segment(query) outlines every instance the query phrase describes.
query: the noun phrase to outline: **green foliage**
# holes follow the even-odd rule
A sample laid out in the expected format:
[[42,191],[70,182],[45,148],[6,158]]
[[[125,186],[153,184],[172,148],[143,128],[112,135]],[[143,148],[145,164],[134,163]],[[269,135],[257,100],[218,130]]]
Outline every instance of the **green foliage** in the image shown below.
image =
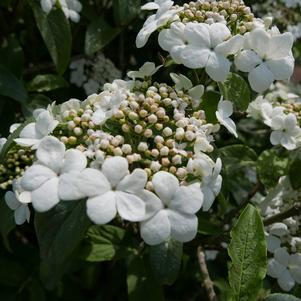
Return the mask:
[[278,182],[279,178],[284,175],[287,174],[289,166],[289,158],[285,152],[281,152],[276,149],[270,149],[272,150],[267,150],[261,153],[258,159],[257,164],[257,170],[260,181],[268,188],[274,187]]
[[121,31],[121,28],[115,28],[108,24],[105,20],[101,18],[102,19],[97,19],[91,22],[89,26],[88,27],[85,38],[85,50],[86,54],[91,55],[96,52],[100,50],[113,40]]
[[7,248],[9,249],[9,246],[7,237],[10,232],[15,228],[14,213],[6,204],[4,200],[2,198],[0,201],[0,232],[6,247]]
[[147,258],[143,258],[139,256],[135,256],[135,257],[131,259],[128,266],[127,279],[128,296],[130,301],[142,301],[140,300],[149,301],[165,301],[164,296],[162,288],[153,274],[149,263]]
[[234,103],[235,107],[239,110],[245,111],[248,107],[249,103],[251,99],[251,93],[248,85],[244,79],[239,75],[238,74],[230,73],[230,74],[227,79],[223,82],[219,82],[218,84],[220,91],[224,98],[224,100],[228,100]]
[[77,202],[66,202],[58,204],[55,208],[45,213],[38,213],[35,217],[35,227],[40,249],[41,265],[40,269],[41,279],[45,287],[52,290],[56,285],[66,270],[73,253],[84,237],[87,230],[91,223],[85,213],[86,209],[85,202],[81,201]]
[[126,25],[134,19],[138,14],[140,10],[141,2],[141,0],[130,0],[126,1],[120,0],[114,0],[113,3],[114,12],[114,16],[115,22],[119,25],[123,26]]
[[71,52],[72,39],[70,27],[69,23],[61,9],[54,9],[47,15],[44,13],[38,3],[33,0],[28,0],[31,7],[34,13],[35,19],[40,32],[43,39],[47,47],[51,57],[56,67],[59,74],[63,74],[67,67],[69,63]]
[[205,111],[206,117],[207,122],[214,123],[218,122],[215,114],[217,110],[218,104],[220,100],[220,94],[213,91],[208,91],[207,93],[206,91],[202,97],[201,108]]
[[170,239],[170,240],[161,244],[154,246],[149,247],[149,251],[150,261],[152,268],[157,279],[163,284],[169,285],[173,284],[177,277],[181,266],[183,244],[179,242]]
[[301,299],[294,297],[296,296],[285,294],[272,294],[268,296],[265,300],[266,301],[300,301]]
[[132,236],[126,231],[124,229],[109,225],[101,226],[97,226],[95,225],[90,227],[86,235],[87,237],[85,240],[83,247],[80,253],[83,258],[88,261],[93,262],[99,262],[103,261],[114,260],[127,257],[131,254],[135,253],[135,245],[133,241]]
[[27,90],[31,92],[45,92],[61,88],[66,87],[68,86],[68,82],[62,77],[57,75],[51,74],[45,74],[43,75],[38,75],[33,78],[28,84],[27,86]]
[[258,210],[253,205],[248,205],[241,214],[237,222],[234,226],[231,232],[231,241],[228,250],[229,255],[231,259],[231,263],[229,267],[229,280],[233,293],[233,300],[238,301],[255,301],[261,288],[264,277],[265,279],[267,262],[267,250],[263,224]]

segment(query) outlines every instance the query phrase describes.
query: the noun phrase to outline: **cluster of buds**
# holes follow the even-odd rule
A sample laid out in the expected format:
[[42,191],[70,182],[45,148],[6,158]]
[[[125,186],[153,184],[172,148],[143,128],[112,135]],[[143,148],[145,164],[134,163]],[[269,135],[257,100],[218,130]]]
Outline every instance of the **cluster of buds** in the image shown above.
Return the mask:
[[184,23],[194,22],[211,24],[217,22],[222,22],[224,23],[238,33],[242,34],[249,31],[253,28],[254,15],[251,11],[250,7],[246,6],[242,0],[226,1],[227,0],[219,1],[199,0],[195,2],[191,2],[184,4],[184,8],[179,14],[180,19]]
[[298,121],[299,125],[301,125],[301,104],[296,102],[291,102],[289,103],[282,103],[278,105],[282,105],[280,106],[284,107],[284,111],[286,114],[293,113],[296,117]]

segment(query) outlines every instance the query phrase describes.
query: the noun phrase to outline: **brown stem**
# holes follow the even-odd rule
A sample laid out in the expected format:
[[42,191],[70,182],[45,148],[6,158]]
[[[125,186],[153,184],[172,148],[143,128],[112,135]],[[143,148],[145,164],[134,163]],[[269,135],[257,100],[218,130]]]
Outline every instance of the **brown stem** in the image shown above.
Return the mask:
[[206,263],[205,258],[205,254],[202,247],[199,246],[197,250],[197,255],[200,268],[202,274],[204,279],[203,282],[203,284],[207,292],[209,301],[216,301],[218,300],[215,292],[214,289],[213,283],[210,277]]
[[270,217],[265,219],[264,221],[264,225],[267,226],[277,222],[280,222],[290,217],[300,215],[301,211],[301,203],[296,203],[294,206],[287,210],[283,212]]

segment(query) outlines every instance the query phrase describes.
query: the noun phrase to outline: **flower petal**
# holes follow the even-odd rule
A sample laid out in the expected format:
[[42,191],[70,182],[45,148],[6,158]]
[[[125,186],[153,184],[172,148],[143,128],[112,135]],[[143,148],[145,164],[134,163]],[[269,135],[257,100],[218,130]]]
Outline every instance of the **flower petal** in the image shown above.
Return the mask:
[[211,47],[215,47],[227,39],[231,36],[231,32],[230,31],[226,25],[221,23],[214,23],[209,26],[210,38]]
[[84,169],[86,167],[87,163],[87,159],[85,155],[80,151],[76,149],[70,149],[65,152],[64,162],[61,171],[61,173],[66,173],[72,171],[80,171]]
[[207,73],[214,81],[221,82],[225,81],[228,75],[229,75],[230,69],[231,64],[229,60],[222,55],[216,52],[212,52],[210,56],[206,65],[206,71]]
[[36,155],[39,162],[53,170],[54,172],[58,173],[63,164],[63,160],[65,152],[65,145],[56,138],[51,136],[46,136],[48,137],[43,138],[39,145]]
[[211,48],[211,43],[209,29],[209,25],[205,23],[192,23],[192,22],[187,24],[185,28],[184,35],[187,40],[189,44],[196,46],[200,48],[207,48],[207,49]]
[[43,137],[36,131],[36,123],[32,122],[34,123],[30,123],[24,127],[20,133],[19,137],[22,138],[40,139]]
[[288,150],[293,150],[297,147],[296,142],[296,141],[295,137],[293,137],[289,135],[287,133],[283,135],[281,139],[281,145],[287,149]]
[[38,139],[34,139],[20,138],[16,138],[18,139],[14,139],[14,140],[18,145],[28,147],[32,147],[32,149],[37,149],[40,142],[40,140]]
[[151,245],[156,245],[161,243],[165,241],[170,237],[171,231],[170,224],[166,210],[161,210],[150,219],[141,223],[140,226],[140,231],[142,239],[148,244]]
[[289,265],[289,261],[290,257],[289,253],[288,253],[286,248],[282,247],[284,248],[280,248],[276,250],[275,249],[274,256],[275,260],[276,260],[280,263],[286,267]]
[[248,49],[242,51],[237,55],[235,57],[234,61],[237,68],[241,71],[245,72],[249,72],[255,68],[258,65],[262,63],[262,61],[258,54],[253,51],[253,50]]
[[283,273],[286,268],[286,267],[281,264],[273,258],[269,260],[267,269],[267,273],[270,277],[277,278]]
[[260,93],[268,89],[275,79],[273,74],[264,62],[257,67],[250,72],[248,78],[252,89],[255,91]]
[[154,174],[152,181],[153,185],[156,193],[164,204],[168,205],[175,195],[179,187],[179,182],[177,178],[173,175],[167,172],[161,171]]
[[51,209],[56,205],[59,203],[58,188],[59,179],[56,177],[54,177],[43,184],[37,189],[33,191],[31,196],[32,198],[32,203],[35,210],[39,212],[45,212]]
[[206,212],[207,211],[210,209],[216,197],[216,196],[213,191],[211,187],[207,185],[202,185],[201,187],[202,193],[203,191],[204,198],[202,210]]
[[249,43],[252,47],[259,55],[260,57],[264,57],[268,54],[269,50],[269,44],[270,36],[264,29],[260,28],[257,28],[252,31],[249,34],[247,40],[248,38]]
[[160,47],[164,50],[170,52],[173,47],[176,46],[180,46],[185,44],[183,39],[184,37],[184,33],[185,25],[180,22],[176,22],[171,24],[170,29],[164,29],[159,33],[158,40]]
[[197,234],[198,222],[196,215],[184,214],[177,212],[173,210],[168,210],[168,217],[170,222],[171,228],[171,237],[176,240],[182,242],[187,242],[192,240],[196,235]]
[[282,142],[281,141],[283,134],[283,132],[279,130],[275,131],[274,130],[271,134],[270,139],[271,144],[274,145],[278,145]]
[[277,59],[278,58],[282,58],[287,56],[290,55],[291,50],[294,42],[294,39],[292,34],[288,32],[282,34],[273,36],[271,37],[269,45],[269,58],[273,58]]
[[10,191],[9,191],[5,193],[5,201],[7,205],[11,210],[15,210],[21,206],[19,205],[21,205],[16,196],[14,192]]
[[24,223],[27,219],[27,215],[28,215],[27,211],[29,210],[28,207],[29,206],[23,205],[21,206],[15,210],[14,215],[14,217],[16,225],[20,225],[24,224]]
[[238,34],[232,37],[228,40],[217,45],[214,50],[219,53],[223,54],[224,56],[233,55],[235,54],[242,48],[244,40],[243,36]]
[[45,110],[43,110],[38,116],[36,120],[36,130],[42,137],[46,136],[50,133],[55,129],[59,122],[53,119],[53,118],[49,111]]
[[100,225],[105,224],[111,221],[116,216],[117,212],[115,196],[115,194],[112,190],[102,195],[93,198],[89,198],[87,201],[87,214],[91,221],[95,223]]
[[134,194],[142,191],[145,187],[147,180],[147,176],[146,172],[142,169],[135,169],[132,173],[132,174],[125,176],[118,184],[116,188],[116,190],[130,193],[134,193]]
[[183,65],[187,67],[192,69],[203,68],[205,67],[212,52],[207,48],[201,48],[198,46],[193,45],[189,45],[182,49],[182,50],[180,54],[180,58]]
[[146,207],[146,212],[144,217],[143,220],[146,220],[150,218],[161,209],[164,209],[164,206],[161,200],[153,193],[147,190],[144,190],[137,195],[137,196],[141,198],[145,203]]
[[56,174],[49,168],[42,165],[36,165],[31,166],[27,169],[21,179],[20,186],[21,184],[22,189],[30,191],[32,191],[36,189],[51,178],[56,177]]
[[286,57],[284,58],[269,60],[266,62],[269,68],[273,74],[275,79],[278,80],[286,80],[290,78],[293,73],[294,67],[294,60],[290,57]]
[[277,237],[272,235],[268,235],[266,239],[267,243],[267,248],[269,252],[274,253],[275,250],[279,248],[280,248],[281,242],[281,240]]
[[128,193],[119,191],[116,191],[116,201],[118,213],[123,219],[130,221],[134,221],[134,222],[143,220],[145,216],[145,204],[142,199],[137,196],[133,194]]
[[278,283],[282,290],[286,291],[290,291],[295,285],[295,282],[290,273],[288,269],[285,269],[282,273],[278,279]]
[[142,28],[139,32],[136,38],[136,46],[137,48],[141,48],[145,46],[150,36],[157,28],[157,24],[155,20],[155,15],[152,15],[147,19]]

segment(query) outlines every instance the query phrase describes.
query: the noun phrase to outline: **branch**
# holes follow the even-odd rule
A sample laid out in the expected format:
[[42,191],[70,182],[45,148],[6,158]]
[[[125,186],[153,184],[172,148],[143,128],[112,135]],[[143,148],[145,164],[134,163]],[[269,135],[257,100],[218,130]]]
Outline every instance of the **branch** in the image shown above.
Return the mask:
[[265,219],[264,221],[264,225],[267,226],[277,222],[280,222],[290,217],[296,216],[301,214],[301,203],[296,203],[294,206],[287,210],[283,212],[270,217]]
[[258,181],[255,185],[252,190],[248,195],[245,200],[240,203],[238,207],[229,212],[227,216],[225,217],[224,222],[225,224],[229,223],[232,219],[232,218],[236,216],[236,214],[242,210],[251,200],[254,196],[259,190],[261,186],[261,183]]
[[205,259],[205,255],[203,250],[202,247],[199,246],[197,250],[197,252],[198,260],[201,272],[204,278],[203,283],[208,295],[209,301],[217,301],[217,297],[215,292],[214,290],[213,283],[210,277],[207,267]]

